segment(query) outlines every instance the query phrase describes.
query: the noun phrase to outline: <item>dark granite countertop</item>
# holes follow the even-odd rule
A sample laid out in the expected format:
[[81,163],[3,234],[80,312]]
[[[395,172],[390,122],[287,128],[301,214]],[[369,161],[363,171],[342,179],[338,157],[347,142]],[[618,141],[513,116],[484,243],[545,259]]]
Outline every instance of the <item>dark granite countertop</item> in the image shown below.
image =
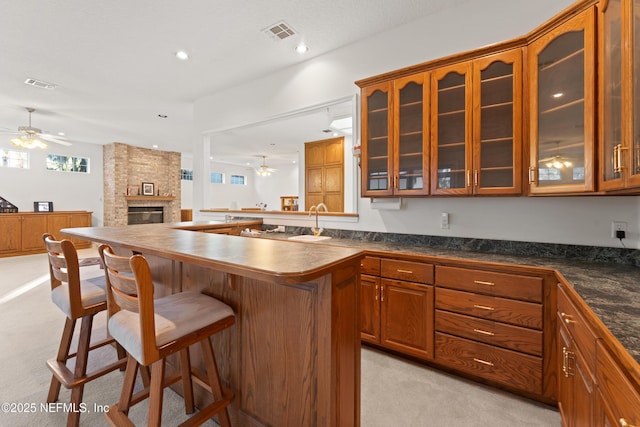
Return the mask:
[[[326,244],[356,248],[372,252],[391,252],[432,257],[521,265],[553,269],[559,272],[573,287],[603,323],[628,351],[635,360],[640,364],[640,268],[632,265],[600,262],[592,262],[556,257],[539,257],[524,255],[508,255],[432,247],[404,242],[404,243],[337,238],[304,244]],[[293,235],[286,233],[263,233],[259,237],[284,240]]]

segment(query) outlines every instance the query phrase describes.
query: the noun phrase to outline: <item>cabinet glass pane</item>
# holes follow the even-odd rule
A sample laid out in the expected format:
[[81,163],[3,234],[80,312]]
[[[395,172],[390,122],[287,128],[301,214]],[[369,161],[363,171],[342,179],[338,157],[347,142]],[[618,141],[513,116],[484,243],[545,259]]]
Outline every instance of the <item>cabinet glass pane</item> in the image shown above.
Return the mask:
[[575,31],[561,35],[549,44],[538,56],[538,183],[539,187],[584,183],[585,150],[584,137],[584,31]]
[[423,179],[423,86],[417,83],[411,82],[399,91],[399,138],[398,143],[399,163],[399,190],[423,189]]
[[614,168],[614,147],[622,143],[622,68],[621,9],[621,0],[610,0],[604,15],[604,60],[603,101],[604,105],[603,138],[601,142],[604,146],[603,177],[605,181],[622,177],[619,169]]
[[368,99],[367,110],[368,129],[367,130],[367,163],[368,167],[367,186],[368,190],[384,190],[388,189],[388,177],[389,173],[388,166],[389,153],[388,140],[388,122],[389,118],[388,103],[388,93],[378,90],[373,93]]
[[631,166],[632,167],[631,174],[634,175],[640,174],[640,54],[638,54],[638,48],[640,45],[640,0],[633,0],[633,45],[635,48],[633,58],[633,92],[634,106],[633,139],[631,150],[632,159]]
[[502,62],[495,62],[481,72],[480,78],[481,82],[480,87],[481,100],[480,111],[480,175],[479,186],[483,188],[500,187],[513,187],[513,65]]
[[441,189],[462,188],[466,187],[465,176],[466,166],[465,162],[466,134],[466,123],[465,94],[466,90],[465,81],[465,76],[452,71],[438,82],[438,112],[437,117],[438,123],[437,127],[438,131],[438,177],[437,188]]

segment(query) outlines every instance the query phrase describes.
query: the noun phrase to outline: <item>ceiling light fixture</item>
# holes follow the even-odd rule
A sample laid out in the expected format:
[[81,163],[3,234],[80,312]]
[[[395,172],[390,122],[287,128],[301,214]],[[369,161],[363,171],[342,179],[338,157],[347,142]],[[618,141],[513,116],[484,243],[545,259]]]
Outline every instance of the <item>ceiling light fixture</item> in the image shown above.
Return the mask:
[[555,98],[559,98],[563,96],[564,94],[561,92],[559,92],[552,95]]
[[176,52],[175,56],[179,59],[185,61],[189,59],[189,56],[187,52],[181,50],[181,51]]
[[33,135],[28,134],[21,137],[17,137],[10,140],[12,144],[18,147],[28,149],[38,148],[43,149],[47,147],[48,145]]
[[266,164],[266,156],[262,156],[263,161],[261,166],[255,170],[258,176],[266,177],[271,175],[271,170]]
[[309,51],[309,47],[305,44],[304,43],[300,43],[295,47],[295,51],[299,54],[303,54]]

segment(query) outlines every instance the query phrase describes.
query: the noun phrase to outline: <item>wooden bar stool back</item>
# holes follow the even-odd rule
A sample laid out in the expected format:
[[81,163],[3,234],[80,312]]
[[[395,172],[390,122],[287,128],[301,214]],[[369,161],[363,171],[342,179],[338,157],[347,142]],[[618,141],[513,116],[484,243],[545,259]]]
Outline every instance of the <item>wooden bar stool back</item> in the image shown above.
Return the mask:
[[[164,388],[182,379],[186,413],[194,413],[193,390],[193,380],[213,394],[213,401],[180,425],[199,425],[217,415],[219,424],[225,427],[230,425],[227,407],[233,400],[234,393],[222,387],[210,337],[215,334],[235,324],[235,316],[231,307],[216,299],[200,293],[182,292],[153,300],[154,291],[150,267],[142,255],[127,257],[117,256],[108,245],[100,245],[99,252],[104,264],[107,279],[108,323],[109,332],[129,353],[121,396],[118,404],[111,406],[106,414],[108,421],[115,426],[132,425],[128,415],[129,407],[149,397],[148,426],[161,426],[163,392]],[[189,345],[200,343],[207,372],[207,377],[190,368]],[[150,386],[133,395],[136,374],[139,366],[151,368]],[[174,353],[180,353],[180,372],[165,379],[165,358]]]
[[[68,240],[56,240],[52,234],[46,233],[42,236],[48,253],[52,300],[66,315],[65,325],[56,358],[47,361],[47,365],[53,374],[47,398],[48,403],[57,402],[62,385],[71,391],[71,408],[67,420],[67,426],[77,426],[80,418],[80,405],[86,383],[119,368],[125,368],[126,356],[123,348],[117,345],[118,360],[87,374],[89,352],[115,342],[109,337],[91,345],[91,335],[94,315],[107,309],[105,289],[90,282],[81,280],[78,256],[74,244]],[[76,321],[82,319],[76,352],[71,353],[71,347]],[[67,361],[75,357],[75,365],[72,372],[67,366]]]

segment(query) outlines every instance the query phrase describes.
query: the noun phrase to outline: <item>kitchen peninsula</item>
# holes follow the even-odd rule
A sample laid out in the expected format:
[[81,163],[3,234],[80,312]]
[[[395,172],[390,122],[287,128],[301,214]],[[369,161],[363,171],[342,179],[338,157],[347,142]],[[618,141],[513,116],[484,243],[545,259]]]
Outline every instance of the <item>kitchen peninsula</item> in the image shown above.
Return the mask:
[[264,239],[253,239],[173,228],[164,224],[144,224],[121,227],[99,227],[64,229],[64,234],[110,245],[117,251],[125,253],[138,252],[146,257],[152,269],[156,297],[183,291],[199,291],[215,297],[230,305],[236,314],[236,325],[213,339],[222,381],[235,392],[235,400],[229,412],[235,425],[359,426],[360,408],[360,339],[358,317],[358,287],[360,263],[365,251],[353,248],[307,245]]

